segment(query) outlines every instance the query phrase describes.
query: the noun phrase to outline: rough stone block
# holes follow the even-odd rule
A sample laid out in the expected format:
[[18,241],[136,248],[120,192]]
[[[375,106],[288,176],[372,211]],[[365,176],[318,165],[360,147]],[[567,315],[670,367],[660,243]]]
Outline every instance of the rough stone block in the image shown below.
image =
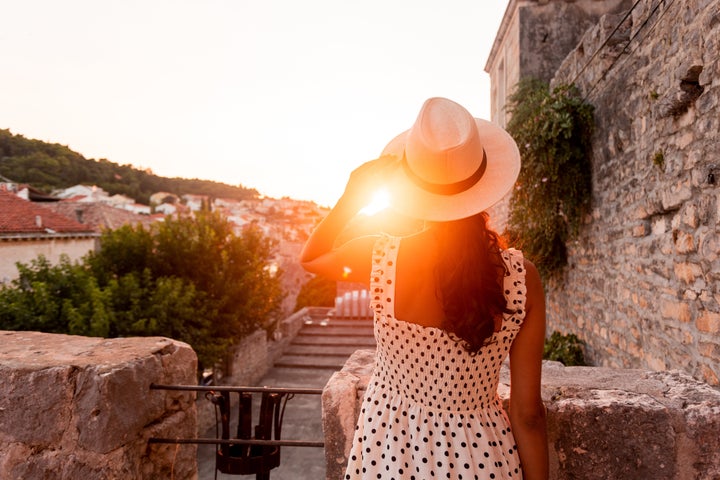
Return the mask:
[[322,399],[322,420],[325,445],[326,465],[326,479],[338,479],[342,478],[347,462],[347,455],[351,447],[356,424],[360,411],[363,393],[366,388],[373,367],[375,350],[358,350],[351,355],[340,372],[335,372],[323,390]]
[[706,310],[697,318],[696,323],[698,330],[703,332],[712,334],[720,332],[720,314],[715,312],[711,312]]
[[673,300],[663,300],[661,303],[661,312],[664,318],[682,321],[680,322],[686,323],[691,321],[691,315],[690,306],[685,302],[681,302]]
[[230,366],[229,375],[224,376],[221,381],[225,384],[244,385],[252,385],[260,379],[267,372],[268,366],[268,350],[267,333],[263,330],[258,330],[244,338],[237,346],[233,347],[230,362]]
[[196,415],[194,393],[150,390],[150,384],[193,384],[196,380],[197,357],[188,345],[168,339],[155,337],[108,339],[26,332],[0,332],[0,373],[4,380],[0,397],[0,478],[12,480],[41,478],[64,480],[87,479],[146,479],[168,478],[193,479],[197,473],[196,446],[173,448],[173,457],[154,455],[164,449],[147,446],[150,436],[191,437],[196,435]]
[[678,253],[685,254],[690,253],[696,251],[696,245],[693,236],[689,233],[675,230],[673,233],[675,247]]
[[[630,393],[620,390],[590,390],[573,398],[559,400],[551,405],[548,411],[550,429],[549,436],[555,440],[553,447],[557,455],[560,471],[573,472],[573,478],[594,479],[620,478],[675,479],[675,467],[669,460],[675,447],[674,434],[667,409],[647,395]],[[642,414],[637,413],[642,408]]]
[[[542,397],[548,412],[548,436],[550,452],[551,478],[558,480],[582,479],[705,480],[717,479],[720,471],[720,436],[720,391],[677,371],[657,372],[635,369],[616,369],[592,367],[565,367],[557,362],[543,362]],[[357,415],[362,398],[358,393],[366,387],[373,359],[370,355],[355,356],[347,369],[332,377],[325,389],[323,397],[324,421],[333,426],[332,441],[326,436],[327,480],[341,480],[355,425],[351,418]],[[502,368],[498,394],[506,408],[510,397],[509,370],[506,365]]]
[[69,366],[59,366],[40,369],[18,369],[15,365],[1,364],[0,369],[0,378],[3,378],[2,393],[0,397],[0,442],[19,442],[35,448],[44,448],[60,442],[71,423],[72,411],[71,404],[73,397],[73,384],[77,371]]
[[674,265],[675,276],[684,283],[691,284],[699,277],[702,276],[702,271],[699,265],[694,263],[684,262],[679,262]]
[[662,208],[666,211],[672,211],[677,209],[685,202],[692,198],[692,190],[688,185],[680,184],[671,187],[661,193]]

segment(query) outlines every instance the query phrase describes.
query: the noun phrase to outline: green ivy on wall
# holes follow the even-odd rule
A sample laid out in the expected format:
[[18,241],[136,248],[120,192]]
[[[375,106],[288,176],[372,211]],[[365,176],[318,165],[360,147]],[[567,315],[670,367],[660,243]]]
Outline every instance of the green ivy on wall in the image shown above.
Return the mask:
[[589,211],[591,191],[590,141],[593,128],[593,107],[582,99],[574,85],[561,85],[551,90],[547,83],[533,79],[524,79],[519,82],[514,93],[510,96],[507,109],[512,116],[506,128],[518,144],[522,160],[522,168],[510,202],[510,210],[506,235],[512,243],[522,248],[527,257],[535,263],[543,277],[548,278],[561,270],[567,263],[566,243],[577,236],[584,215]]

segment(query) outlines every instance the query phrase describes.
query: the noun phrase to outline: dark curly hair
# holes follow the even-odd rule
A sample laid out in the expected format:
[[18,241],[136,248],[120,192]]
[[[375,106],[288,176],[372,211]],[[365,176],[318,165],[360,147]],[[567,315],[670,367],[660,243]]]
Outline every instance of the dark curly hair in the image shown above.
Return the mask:
[[495,319],[505,313],[513,313],[508,309],[503,290],[503,277],[508,274],[500,253],[505,246],[501,237],[488,226],[489,216],[485,211],[473,216],[458,220],[436,224],[434,230],[442,249],[435,271],[438,288],[438,294],[446,317],[444,328],[456,337],[461,345],[469,352],[476,353],[486,344],[495,331]]

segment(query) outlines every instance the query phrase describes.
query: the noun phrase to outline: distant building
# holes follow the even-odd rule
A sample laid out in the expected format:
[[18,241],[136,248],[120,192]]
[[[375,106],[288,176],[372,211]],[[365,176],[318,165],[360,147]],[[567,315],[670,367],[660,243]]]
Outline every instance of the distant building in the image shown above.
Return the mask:
[[56,213],[75,220],[80,223],[99,231],[106,229],[114,230],[124,225],[130,225],[141,224],[147,227],[155,220],[146,214],[139,214],[132,211],[114,207],[108,204],[93,202],[68,200],[64,200],[59,202],[38,204],[40,206]]
[[192,211],[200,211],[203,207],[203,205],[209,204],[209,197],[205,195],[186,194],[181,197],[187,207]]
[[178,210],[176,206],[176,205],[168,203],[162,203],[154,207],[155,212],[164,214],[165,215],[170,215],[175,214]]
[[61,199],[67,199],[77,197],[84,197],[88,199],[88,201],[100,201],[109,198],[109,194],[103,189],[96,186],[76,185],[65,189],[54,192],[54,196]]
[[242,209],[243,205],[241,201],[236,200],[232,199],[219,198],[214,201],[214,207],[221,207],[226,208],[232,210]]
[[150,196],[149,200],[151,205],[172,204],[177,204],[181,202],[178,196],[172,193],[164,192],[156,192]]
[[127,207],[135,204],[135,200],[125,195],[120,194],[116,194],[100,200],[102,203],[106,203],[115,207],[131,210],[131,209]]
[[549,81],[569,52],[574,49],[588,28],[596,24],[602,15],[626,10],[633,3],[629,0],[577,0],[570,2],[566,0],[510,0],[507,7],[484,70],[491,76],[491,120],[505,128],[508,120],[505,104],[520,79],[529,77]]
[[[0,190],[4,190],[8,192],[16,194],[19,197],[23,199],[38,202],[53,202],[58,200],[58,199],[27,184],[21,184],[9,181],[0,182]],[[1,175],[0,179],[5,179]]]
[[42,254],[52,263],[57,263],[63,253],[73,260],[78,260],[96,247],[97,240],[100,234],[95,228],[54,212],[40,205],[23,199],[3,189],[0,193],[0,283],[5,283],[18,277],[17,263],[28,263]]
[[149,215],[152,213],[151,208],[152,207],[145,205],[132,202],[134,203],[124,204],[122,208],[126,210],[137,214],[144,215]]

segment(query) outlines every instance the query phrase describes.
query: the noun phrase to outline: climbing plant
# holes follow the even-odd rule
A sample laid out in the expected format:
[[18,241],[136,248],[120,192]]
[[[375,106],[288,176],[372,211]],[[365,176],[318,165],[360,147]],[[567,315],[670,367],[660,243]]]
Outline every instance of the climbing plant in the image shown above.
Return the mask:
[[589,211],[591,190],[590,140],[593,128],[593,107],[582,99],[574,85],[562,85],[550,89],[547,83],[533,79],[524,79],[519,82],[508,103],[508,111],[512,115],[506,128],[518,144],[522,160],[522,168],[510,202],[510,210],[506,235],[513,244],[519,245],[546,278],[554,275],[567,264],[567,242],[577,236],[583,217]]

